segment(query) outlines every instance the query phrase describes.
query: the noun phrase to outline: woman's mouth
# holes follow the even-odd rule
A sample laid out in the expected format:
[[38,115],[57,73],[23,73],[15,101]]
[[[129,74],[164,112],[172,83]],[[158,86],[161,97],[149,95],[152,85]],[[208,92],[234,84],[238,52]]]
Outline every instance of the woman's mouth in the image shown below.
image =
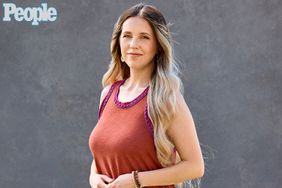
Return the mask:
[[127,53],[128,56],[134,56],[132,57],[140,56],[143,54],[133,53]]

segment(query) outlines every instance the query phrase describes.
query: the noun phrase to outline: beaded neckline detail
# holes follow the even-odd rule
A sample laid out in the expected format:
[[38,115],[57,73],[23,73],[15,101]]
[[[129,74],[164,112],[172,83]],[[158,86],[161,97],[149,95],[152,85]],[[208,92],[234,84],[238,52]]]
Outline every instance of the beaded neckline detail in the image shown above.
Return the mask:
[[128,108],[134,105],[140,101],[147,95],[149,88],[149,86],[147,86],[147,88],[138,96],[133,100],[132,101],[124,102],[119,101],[118,96],[120,90],[120,86],[125,82],[127,78],[121,81],[120,82],[117,86],[117,89],[115,93],[114,101],[117,106],[121,108]]

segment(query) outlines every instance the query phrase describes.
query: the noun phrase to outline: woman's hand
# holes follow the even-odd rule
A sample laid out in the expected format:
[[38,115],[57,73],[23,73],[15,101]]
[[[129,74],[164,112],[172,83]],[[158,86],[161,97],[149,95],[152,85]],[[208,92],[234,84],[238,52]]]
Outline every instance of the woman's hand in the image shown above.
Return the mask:
[[112,182],[108,184],[106,188],[133,188],[135,187],[133,182],[132,175],[130,174],[125,174],[121,175]]
[[89,181],[91,188],[106,188],[109,183],[113,181],[113,179],[105,175],[93,173],[93,174],[90,175],[89,180]]

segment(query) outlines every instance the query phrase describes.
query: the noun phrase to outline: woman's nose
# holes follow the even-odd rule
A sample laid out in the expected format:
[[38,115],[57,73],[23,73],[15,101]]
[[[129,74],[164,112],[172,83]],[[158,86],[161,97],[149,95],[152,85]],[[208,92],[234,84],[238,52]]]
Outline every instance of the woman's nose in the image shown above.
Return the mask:
[[137,47],[138,45],[138,39],[134,38],[132,38],[130,42],[130,47]]

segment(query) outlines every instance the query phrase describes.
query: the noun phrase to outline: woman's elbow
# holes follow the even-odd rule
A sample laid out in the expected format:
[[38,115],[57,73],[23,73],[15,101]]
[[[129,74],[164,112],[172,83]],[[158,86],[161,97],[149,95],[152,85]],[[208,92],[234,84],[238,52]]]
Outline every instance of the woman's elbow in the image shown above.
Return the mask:
[[[191,161],[188,168],[188,169],[192,167],[193,171],[193,172],[191,175],[190,173],[186,175],[190,178],[194,179],[203,177],[205,172],[205,166],[203,162],[196,162],[192,163],[193,165],[191,166]],[[192,178],[191,176],[192,174]]]
[[199,162],[185,161],[186,166],[184,168],[183,174],[185,177],[185,179],[194,179],[203,177],[205,172],[205,166],[203,162]]
[[198,178],[200,178],[204,176],[205,170],[205,165],[203,160],[202,162],[198,163],[197,166],[197,174]]

